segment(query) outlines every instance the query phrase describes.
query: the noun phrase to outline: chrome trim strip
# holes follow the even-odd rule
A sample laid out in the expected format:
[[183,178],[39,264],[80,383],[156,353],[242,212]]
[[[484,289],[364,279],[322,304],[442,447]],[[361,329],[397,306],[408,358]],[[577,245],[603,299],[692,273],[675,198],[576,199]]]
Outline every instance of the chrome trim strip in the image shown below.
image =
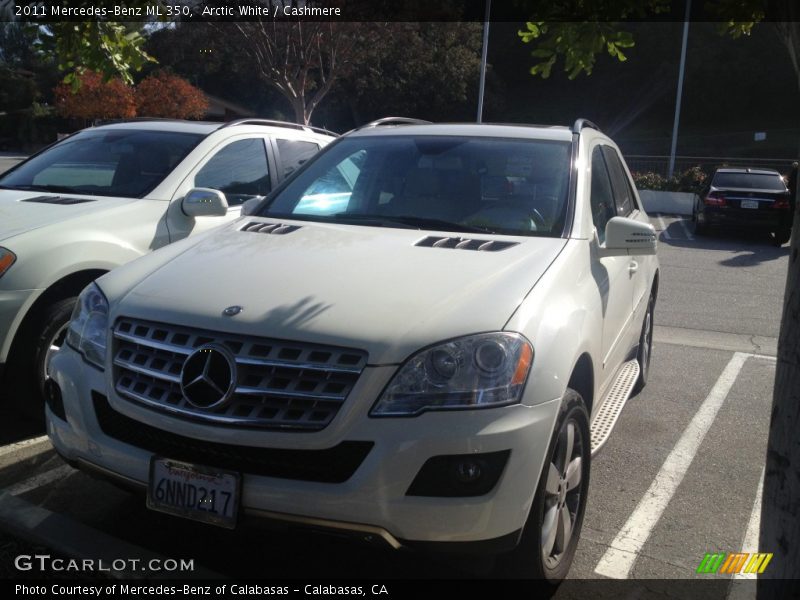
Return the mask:
[[283,398],[296,398],[314,400],[345,401],[345,396],[337,394],[329,394],[306,392],[302,392],[278,390],[272,390],[267,388],[263,388],[244,386],[237,386],[235,390],[235,394],[255,396],[271,396]]
[[113,332],[113,337],[139,345],[184,355],[187,356],[191,354],[195,349],[176,345],[140,337],[120,332],[116,328]]
[[325,372],[360,374],[363,369],[346,367],[332,366],[326,366],[310,363],[295,363],[275,360],[246,357],[236,355],[236,364],[259,366],[289,368]]
[[286,429],[319,431],[319,423],[305,423],[294,424],[281,421],[274,418],[268,419],[234,417],[196,412],[153,400],[147,397],[125,389],[121,389],[118,383],[114,390],[122,397],[134,400],[148,407],[171,416],[188,418],[199,422],[214,423],[242,427],[258,427],[264,429]]
[[243,507],[247,514],[255,516],[274,520],[299,524],[360,533],[374,535],[381,538],[394,549],[399,549],[403,547],[401,543],[390,533],[381,527],[349,522],[332,520],[270,511],[261,509]]
[[[356,367],[328,366],[311,363],[300,363],[242,356],[236,355],[237,364],[272,367],[291,368],[324,372],[330,372],[354,374],[359,375],[364,369]],[[112,334],[118,339],[151,348],[189,356],[195,349],[153,340],[119,332],[115,330]]]
[[176,384],[180,384],[180,377],[158,370],[151,369],[116,357],[112,360],[114,365],[124,368],[139,374],[147,376],[152,378],[170,382]]

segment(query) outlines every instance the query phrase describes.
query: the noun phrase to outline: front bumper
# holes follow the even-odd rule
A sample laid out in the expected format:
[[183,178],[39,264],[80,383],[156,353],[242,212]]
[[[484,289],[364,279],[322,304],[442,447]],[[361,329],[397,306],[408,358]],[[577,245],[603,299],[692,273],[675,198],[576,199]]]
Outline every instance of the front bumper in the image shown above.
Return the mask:
[[[86,364],[76,352],[67,346],[52,359],[51,374],[61,390],[66,421],[47,410],[47,429],[54,446],[68,460],[134,485],[146,485],[153,450],[108,436],[100,426],[93,396],[104,395],[111,410],[125,418],[197,443],[236,445],[259,452],[269,448],[293,451],[314,450],[324,452],[346,442],[369,442],[373,446],[347,479],[338,483],[242,473],[242,512],[324,528],[333,528],[381,538],[391,546],[440,543],[450,547],[472,543],[505,546],[514,544],[527,518],[560,405],[560,398],[534,406],[519,405],[487,410],[426,413],[414,418],[368,418],[367,411],[396,369],[392,367],[367,367],[347,401],[350,411],[344,411],[325,429],[316,433],[252,431],[195,424],[137,406],[109,391],[108,375]],[[435,456],[476,454],[511,451],[498,483],[486,494],[469,497],[407,496],[407,490],[426,461]],[[214,467],[213,459],[204,458],[203,464]]]

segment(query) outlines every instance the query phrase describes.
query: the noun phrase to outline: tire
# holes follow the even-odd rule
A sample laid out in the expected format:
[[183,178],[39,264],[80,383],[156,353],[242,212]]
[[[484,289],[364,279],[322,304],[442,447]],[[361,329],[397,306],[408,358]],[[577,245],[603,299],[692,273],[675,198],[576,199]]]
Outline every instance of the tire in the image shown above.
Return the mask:
[[693,218],[694,224],[694,234],[702,236],[708,234],[709,227],[707,223],[700,223],[697,213],[695,213]]
[[637,358],[640,368],[640,373],[633,390],[633,395],[638,394],[646,386],[648,378],[652,351],[653,319],[655,300],[655,295],[651,292],[648,302],[648,307],[643,322],[639,340],[639,346],[637,354]]
[[31,318],[18,333],[19,344],[15,344],[9,375],[12,405],[21,414],[29,418],[41,421],[44,415],[44,385],[47,375],[47,365],[54,351],[62,343],[71,314],[78,297],[69,297],[52,303],[31,316]]
[[790,227],[785,229],[781,229],[775,232],[774,233],[773,244],[778,247],[782,246],[790,240],[791,235],[791,231]]
[[[566,577],[572,562],[580,534],[586,504],[590,473],[591,451],[588,413],[584,401],[578,392],[568,388],[563,397],[559,414],[532,505],[518,546],[512,552],[497,557],[497,566],[494,574],[507,577],[541,579],[546,586],[555,587]],[[565,538],[561,524],[562,516],[570,521],[570,532]],[[566,456],[570,431],[572,438],[571,456]],[[579,463],[570,469],[571,475],[565,477],[568,465],[574,465],[577,458]],[[548,537],[544,529],[548,521],[552,524],[547,529],[552,535]],[[545,541],[550,546],[548,551],[544,545]]]

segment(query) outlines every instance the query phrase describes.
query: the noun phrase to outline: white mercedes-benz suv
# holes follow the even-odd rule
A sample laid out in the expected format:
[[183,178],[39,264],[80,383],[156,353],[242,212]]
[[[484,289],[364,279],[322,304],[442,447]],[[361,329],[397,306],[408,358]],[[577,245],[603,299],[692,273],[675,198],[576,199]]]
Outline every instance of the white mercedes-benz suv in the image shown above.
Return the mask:
[[6,372],[2,386],[21,411],[42,417],[42,392],[53,353],[62,345],[67,324],[79,292],[89,283],[111,269],[155,249],[239,217],[243,201],[266,194],[334,137],[329,132],[291,123],[254,119],[217,123],[143,119],[87,128],[49,147],[0,176],[0,380]]
[[557,581],[566,576],[576,547],[587,497],[591,455],[605,442],[628,397],[647,382],[658,281],[656,237],[616,145],[587,120],[563,127],[423,123],[390,117],[341,136],[263,200],[249,203],[236,221],[152,253],[99,278],[82,292],[61,351],[53,358],[47,396],[48,436],[69,463],[145,490],[149,508],[229,528],[251,515],[335,530],[389,545],[500,556],[498,570]]

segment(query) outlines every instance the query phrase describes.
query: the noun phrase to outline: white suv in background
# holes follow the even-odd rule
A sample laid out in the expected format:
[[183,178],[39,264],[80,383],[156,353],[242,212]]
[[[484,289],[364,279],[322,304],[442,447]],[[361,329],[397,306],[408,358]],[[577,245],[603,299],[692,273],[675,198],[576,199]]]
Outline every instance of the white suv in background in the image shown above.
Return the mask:
[[577,543],[587,497],[591,454],[603,445],[628,397],[647,381],[658,280],[656,237],[616,145],[590,123],[580,119],[572,128],[427,123],[387,118],[340,137],[265,200],[248,206],[243,217],[210,233],[174,244],[105,275],[82,292],[62,350],[53,358],[47,405],[48,432],[56,449],[70,463],[146,490],[149,508],[230,528],[244,513],[332,530],[389,545],[503,556],[497,571],[558,581],[567,574]]
[[160,247],[240,216],[240,205],[247,199],[265,195],[334,137],[327,132],[289,123],[245,118],[225,124],[166,120],[138,120],[90,128],[79,132],[43,150],[0,176],[0,376],[5,372],[4,390],[29,414],[42,413],[41,393],[53,352],[61,345],[77,295],[88,283],[113,268]]

